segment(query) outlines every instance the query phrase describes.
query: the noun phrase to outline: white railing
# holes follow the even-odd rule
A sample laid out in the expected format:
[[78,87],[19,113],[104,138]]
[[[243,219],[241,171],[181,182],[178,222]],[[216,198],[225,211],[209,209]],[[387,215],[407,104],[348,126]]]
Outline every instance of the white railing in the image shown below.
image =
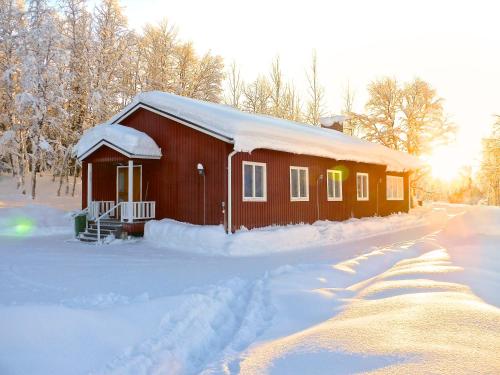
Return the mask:
[[107,214],[111,216],[115,216],[115,212],[114,209],[112,209],[116,202],[112,201],[92,201],[88,211],[90,220],[91,219],[95,219],[99,217],[101,215],[106,212]]
[[115,205],[113,201],[97,201],[92,203],[91,208],[89,211],[89,215],[95,215],[90,217],[96,220],[97,228],[97,237],[98,243],[102,243],[100,236],[101,232],[101,220],[110,216],[114,215],[115,212],[121,212],[121,221],[128,221],[150,219],[155,218],[155,214],[156,202],[154,201],[124,202],[120,202]]
[[155,218],[156,201],[138,201],[136,202],[123,202],[121,219],[122,221],[138,220],[152,219]]
[[111,207],[106,211],[99,216],[98,216],[96,220],[97,226],[97,241],[98,243],[102,243],[100,235],[100,223],[101,219],[108,217],[111,212],[115,212],[115,209],[117,209],[121,206],[123,207],[124,202],[121,202]]

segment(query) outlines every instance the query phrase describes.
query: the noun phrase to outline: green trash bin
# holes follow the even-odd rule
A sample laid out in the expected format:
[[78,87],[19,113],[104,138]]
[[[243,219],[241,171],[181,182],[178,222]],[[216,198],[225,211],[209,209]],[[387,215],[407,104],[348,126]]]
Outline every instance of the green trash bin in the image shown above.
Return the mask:
[[75,236],[78,236],[81,232],[85,231],[87,222],[87,218],[86,214],[77,214],[74,218],[74,224]]

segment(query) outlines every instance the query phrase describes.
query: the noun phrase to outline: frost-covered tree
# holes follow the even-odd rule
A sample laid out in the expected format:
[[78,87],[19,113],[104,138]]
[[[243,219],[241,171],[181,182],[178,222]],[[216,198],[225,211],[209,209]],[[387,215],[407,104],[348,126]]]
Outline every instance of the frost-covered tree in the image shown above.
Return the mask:
[[484,138],[482,143],[483,151],[480,172],[479,174],[484,194],[488,204],[500,206],[500,116],[496,116],[496,120],[493,125],[490,135],[488,137]]
[[144,27],[143,34],[139,41],[140,55],[139,63],[142,67],[141,78],[143,90],[173,91],[173,81],[174,69],[176,58],[177,33],[176,28],[165,19],[157,25],[148,24]]
[[222,89],[223,69],[223,62],[221,56],[213,56],[209,52],[201,57],[198,57],[192,43],[190,42],[181,44],[176,47],[176,62],[174,68],[174,74],[175,78],[174,87],[174,92],[179,95],[215,102],[220,102]]
[[402,86],[401,97],[400,110],[402,114],[401,119],[401,140],[404,150],[411,154],[420,155],[430,151],[431,147],[435,146],[440,143],[446,143],[449,139],[450,135],[454,134],[454,125],[447,121],[443,114],[442,98],[438,97],[435,90],[426,82],[418,78]]
[[92,56],[94,61],[91,61],[93,79],[92,85],[91,111],[93,123],[100,123],[106,120],[124,104],[121,94],[123,90],[123,83],[122,78],[125,68],[126,55],[130,53],[130,48],[135,39],[131,37],[132,33],[127,27],[127,20],[120,5],[117,0],[102,0],[101,4],[96,7],[94,13]]
[[52,146],[48,140],[56,138],[63,130],[63,126],[67,120],[65,104],[68,78],[65,72],[68,56],[67,52],[64,48],[64,41],[59,29],[57,15],[54,10],[50,8],[45,0],[31,0],[26,15],[26,26],[23,37],[23,44],[21,48],[23,58],[20,67],[21,80],[20,85],[20,93],[15,97],[22,131],[26,133],[26,139],[29,150],[29,155],[31,175],[31,196],[33,200],[36,195],[37,174],[41,165],[42,157],[50,152]]
[[392,78],[386,78],[374,81],[369,84],[368,89],[369,100],[366,104],[367,119],[363,120],[364,130],[364,137],[369,140],[378,142],[390,148],[397,149],[401,149],[399,138],[401,129],[399,125],[397,116],[400,106],[402,93],[399,87],[397,80]]
[[24,173],[18,173],[24,166],[24,159],[20,149],[21,144],[17,130],[17,113],[15,103],[15,98],[19,90],[19,66],[20,62],[19,49],[21,45],[20,35],[22,30],[24,21],[23,16],[23,6],[21,2],[17,0],[0,0],[0,137],[4,137],[0,145],[0,155],[2,155],[1,165],[1,169],[9,169],[13,175],[19,175],[20,179],[19,184],[24,183]]

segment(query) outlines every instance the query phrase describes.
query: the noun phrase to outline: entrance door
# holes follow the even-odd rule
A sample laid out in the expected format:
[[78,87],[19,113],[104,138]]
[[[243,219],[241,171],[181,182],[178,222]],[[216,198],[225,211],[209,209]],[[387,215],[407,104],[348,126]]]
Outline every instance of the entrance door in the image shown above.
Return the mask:
[[[128,166],[117,166],[117,203],[125,201],[128,201]],[[142,179],[142,166],[134,166],[133,173],[133,201],[141,201],[142,191],[141,181]]]

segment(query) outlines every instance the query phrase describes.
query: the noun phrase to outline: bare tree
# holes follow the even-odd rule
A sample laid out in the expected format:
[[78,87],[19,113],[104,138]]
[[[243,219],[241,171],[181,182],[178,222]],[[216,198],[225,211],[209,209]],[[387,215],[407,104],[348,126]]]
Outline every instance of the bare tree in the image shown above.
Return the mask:
[[308,83],[308,93],[309,99],[306,105],[306,114],[305,118],[308,123],[315,125],[320,125],[320,118],[324,113],[324,89],[319,82],[317,62],[317,55],[315,49],[312,55],[312,59],[310,69],[306,74]]
[[227,84],[226,94],[224,96],[224,103],[238,109],[241,109],[242,103],[242,99],[244,92],[244,83],[241,77],[240,71],[237,66],[234,60],[229,67],[229,71],[226,78]]
[[344,90],[343,101],[342,114],[346,116],[347,118],[344,123],[343,131],[347,134],[352,136],[359,137],[361,136],[361,127],[358,120],[356,122],[356,116],[353,109],[355,94],[350,85],[350,82],[348,82]]
[[271,107],[270,103],[271,93],[271,88],[269,83],[264,76],[258,76],[253,82],[248,85],[244,86],[243,93],[244,97],[242,106],[245,111],[254,113],[269,114],[271,113]]

